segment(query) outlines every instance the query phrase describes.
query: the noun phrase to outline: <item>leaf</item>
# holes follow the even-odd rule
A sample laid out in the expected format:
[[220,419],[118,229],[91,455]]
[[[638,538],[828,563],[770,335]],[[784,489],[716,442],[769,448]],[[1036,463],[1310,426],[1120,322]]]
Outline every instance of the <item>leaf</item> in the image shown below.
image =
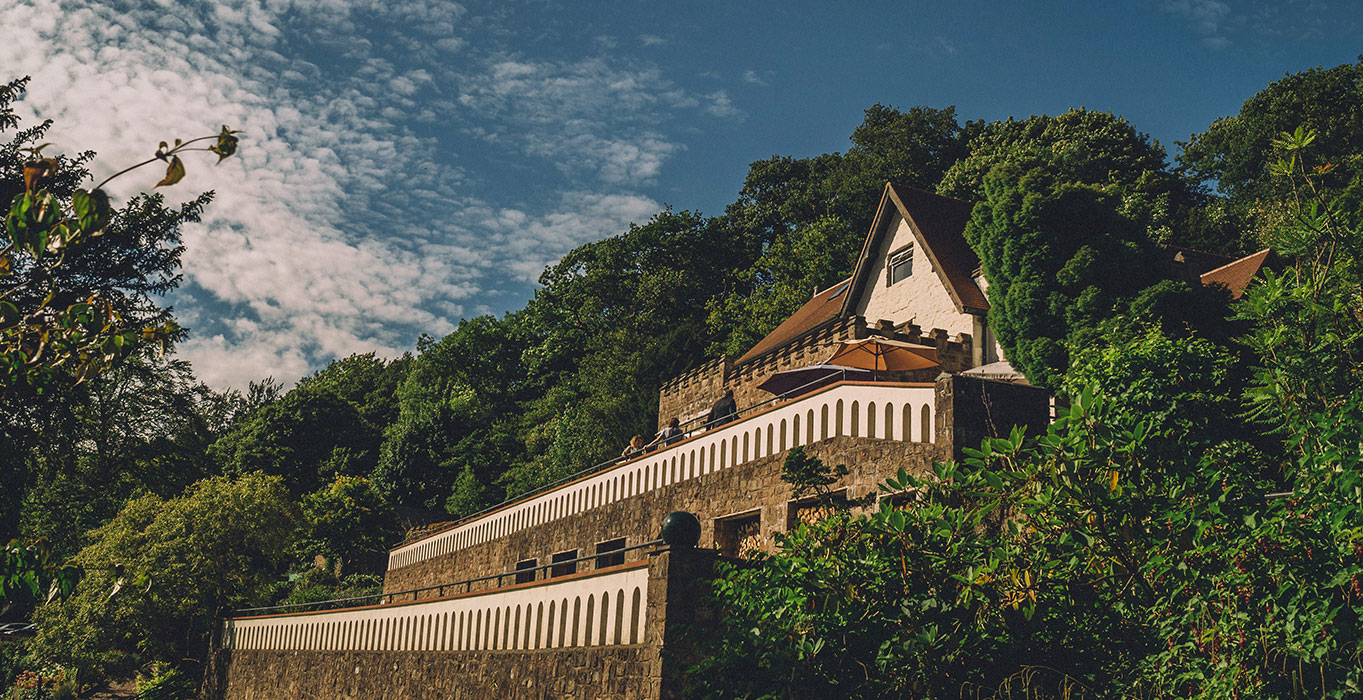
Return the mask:
[[219,157],[218,163],[234,154],[238,146],[238,139],[234,134],[225,124],[218,136],[217,142],[208,149],[212,152],[216,153]]
[[183,179],[186,173],[184,166],[181,160],[178,156],[172,156],[165,177],[155,185],[155,187],[168,186],[174,185]]
[[87,191],[78,189],[72,195],[72,205],[78,220],[81,231],[92,235],[100,231],[107,225],[112,212],[107,194],[102,190]]

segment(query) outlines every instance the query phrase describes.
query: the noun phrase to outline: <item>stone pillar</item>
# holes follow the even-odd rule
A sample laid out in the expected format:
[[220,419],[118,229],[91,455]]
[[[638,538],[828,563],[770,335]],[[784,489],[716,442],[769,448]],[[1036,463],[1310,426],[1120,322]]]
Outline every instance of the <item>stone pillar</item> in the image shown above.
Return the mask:
[[713,611],[704,604],[717,552],[711,549],[672,547],[649,553],[649,575],[645,639],[650,655],[649,697],[667,699],[681,697],[681,672],[694,661],[696,637],[713,617]]
[[960,459],[964,447],[978,448],[983,438],[1007,436],[1014,425],[1026,425],[1028,434],[1034,436],[1044,433],[1050,417],[1049,401],[1050,392],[1042,388],[944,373],[936,379],[935,443],[943,452],[943,459]]

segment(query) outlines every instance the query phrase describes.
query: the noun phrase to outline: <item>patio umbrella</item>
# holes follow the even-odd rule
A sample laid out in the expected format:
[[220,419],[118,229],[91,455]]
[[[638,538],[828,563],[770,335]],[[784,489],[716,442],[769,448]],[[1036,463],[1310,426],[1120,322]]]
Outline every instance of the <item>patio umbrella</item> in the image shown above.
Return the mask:
[[814,365],[786,370],[774,373],[756,388],[780,396],[797,396],[844,379],[870,379],[874,373],[866,369],[820,363]]
[[900,371],[924,369],[940,366],[938,361],[935,347],[873,337],[843,342],[826,362],[830,364],[835,364],[866,369],[877,372],[884,371]]

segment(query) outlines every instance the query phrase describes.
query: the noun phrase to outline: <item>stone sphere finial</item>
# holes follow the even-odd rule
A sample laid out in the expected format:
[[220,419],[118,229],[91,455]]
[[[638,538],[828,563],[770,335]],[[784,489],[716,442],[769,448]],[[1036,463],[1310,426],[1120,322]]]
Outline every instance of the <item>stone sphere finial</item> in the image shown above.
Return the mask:
[[690,548],[697,546],[700,540],[701,530],[701,524],[697,517],[689,512],[679,511],[674,511],[664,517],[661,527],[661,537],[667,544],[675,547]]

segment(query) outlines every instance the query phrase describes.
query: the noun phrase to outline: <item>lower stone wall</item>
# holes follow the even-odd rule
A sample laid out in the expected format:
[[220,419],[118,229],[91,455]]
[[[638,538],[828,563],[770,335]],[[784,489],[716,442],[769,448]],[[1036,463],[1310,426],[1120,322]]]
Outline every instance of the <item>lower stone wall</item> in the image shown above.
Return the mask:
[[[391,593],[513,570],[518,561],[534,558],[546,565],[551,554],[577,548],[582,556],[594,553],[595,543],[624,536],[629,546],[657,538],[662,518],[669,512],[679,510],[693,513],[702,521],[701,547],[718,547],[715,522],[730,515],[760,513],[760,541],[769,548],[773,533],[786,531],[791,488],[780,479],[786,452],[781,452],[738,466],[710,473],[553,521],[552,525],[528,529],[445,555],[387,571],[384,592]],[[830,464],[847,464],[851,472],[832,488],[847,489],[850,496],[862,496],[900,468],[922,473],[946,455],[934,444],[844,436],[822,441],[807,448],[808,453]],[[474,585],[473,590],[496,586],[495,580]],[[629,560],[643,558],[642,552],[630,552]],[[589,562],[582,562],[578,571],[592,570]],[[422,595],[436,597],[437,590]]]
[[224,700],[406,698],[577,698],[628,699],[656,697],[657,689],[650,686],[651,658],[648,647],[642,644],[616,647],[522,651],[427,652],[329,651],[221,651],[218,661],[224,673],[221,693],[213,695]]

